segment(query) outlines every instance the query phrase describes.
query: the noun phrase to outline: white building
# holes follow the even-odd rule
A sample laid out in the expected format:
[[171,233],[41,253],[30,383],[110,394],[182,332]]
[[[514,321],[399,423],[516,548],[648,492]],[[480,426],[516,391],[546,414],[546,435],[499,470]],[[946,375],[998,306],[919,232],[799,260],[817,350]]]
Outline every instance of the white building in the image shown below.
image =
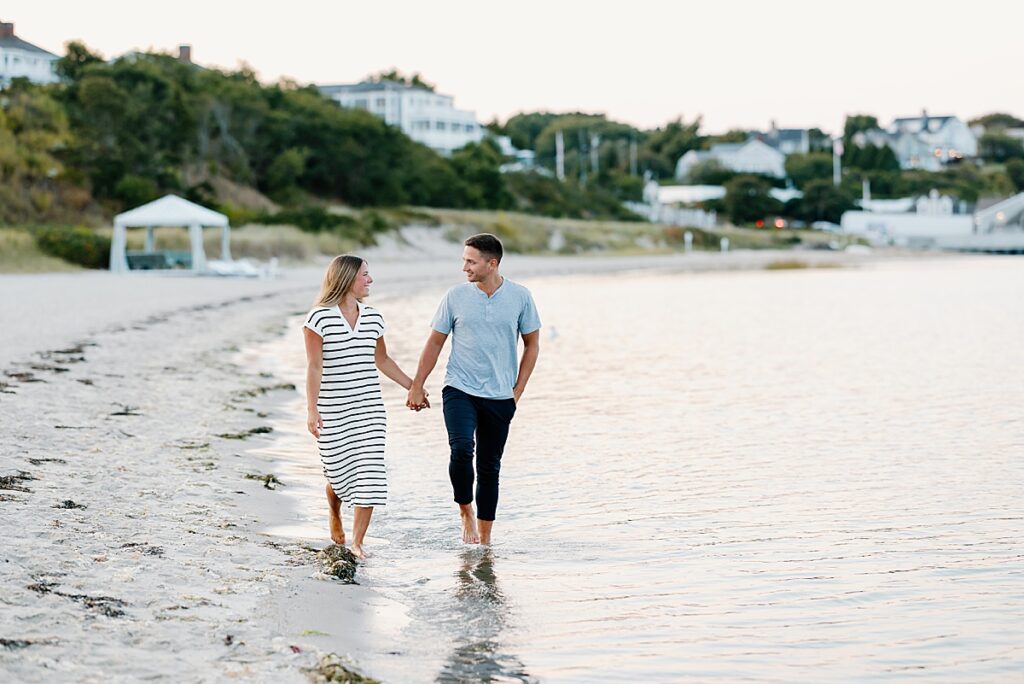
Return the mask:
[[951,197],[941,195],[933,189],[928,196],[895,200],[866,200],[861,203],[864,209],[860,211],[847,211],[842,215],[841,225],[844,232],[865,237],[877,244],[916,245],[932,244],[937,240],[949,238],[960,238],[970,235],[974,230],[975,219],[969,214],[955,213],[957,205]]
[[707,151],[690,150],[681,157],[677,163],[675,176],[677,180],[686,180],[691,170],[696,164],[714,159],[725,168],[734,172],[761,174],[781,178],[785,176],[785,154],[757,139],[752,139],[742,143],[723,143],[714,145]]
[[920,116],[896,118],[885,132],[879,129],[857,133],[853,140],[856,145],[887,145],[893,150],[902,169],[921,169],[931,171],[940,171],[944,164],[978,154],[977,136],[967,124],[955,116],[929,116],[926,110]]
[[364,82],[352,85],[329,85],[319,86],[320,91],[343,107],[366,110],[384,119],[387,123],[398,127],[410,137],[442,154],[447,155],[469,143],[478,142],[484,137],[484,128],[476,121],[475,112],[455,109],[452,96],[439,94],[423,88],[387,81],[374,82]]
[[0,88],[5,87],[15,78],[26,78],[34,83],[45,84],[57,82],[56,64],[58,56],[19,38],[14,33],[14,24],[0,22]]
[[[689,206],[698,205],[711,200],[723,199],[727,193],[725,186],[711,185],[661,185],[654,181],[648,181],[644,187],[643,192],[643,202],[650,204],[675,205]],[[768,192],[771,197],[783,203],[803,197],[802,192],[795,188],[770,188]]]

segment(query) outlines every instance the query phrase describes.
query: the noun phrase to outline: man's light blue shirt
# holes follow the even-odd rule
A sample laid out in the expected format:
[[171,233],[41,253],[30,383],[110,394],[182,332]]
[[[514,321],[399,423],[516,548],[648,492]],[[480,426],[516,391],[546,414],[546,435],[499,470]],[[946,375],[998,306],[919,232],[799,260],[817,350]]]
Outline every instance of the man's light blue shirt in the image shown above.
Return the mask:
[[517,347],[519,336],[537,331],[542,325],[534,302],[528,289],[505,278],[501,285],[490,297],[474,283],[468,282],[451,288],[441,302],[431,324],[433,330],[451,336],[452,342],[444,383],[476,397],[495,399],[508,399],[514,396],[513,390],[518,374],[518,360]]

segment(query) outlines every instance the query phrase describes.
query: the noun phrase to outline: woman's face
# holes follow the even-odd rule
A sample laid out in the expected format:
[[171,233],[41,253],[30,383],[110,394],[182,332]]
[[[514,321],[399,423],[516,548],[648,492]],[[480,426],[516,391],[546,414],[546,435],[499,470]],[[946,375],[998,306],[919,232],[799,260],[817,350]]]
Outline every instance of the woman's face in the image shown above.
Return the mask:
[[367,262],[363,262],[355,279],[352,284],[351,291],[356,298],[360,299],[368,296],[370,291],[369,287],[373,280],[369,273]]

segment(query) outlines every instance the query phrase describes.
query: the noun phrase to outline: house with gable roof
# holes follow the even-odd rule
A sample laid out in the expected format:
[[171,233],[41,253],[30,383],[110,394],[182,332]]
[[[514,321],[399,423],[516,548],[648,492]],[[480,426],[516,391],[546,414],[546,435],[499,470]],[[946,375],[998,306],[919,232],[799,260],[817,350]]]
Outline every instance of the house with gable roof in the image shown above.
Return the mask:
[[901,168],[939,171],[945,164],[976,156],[978,152],[977,137],[968,125],[956,116],[931,116],[924,109],[920,116],[896,118],[886,130],[875,129],[858,133],[852,138],[856,145],[888,145],[896,155]]
[[725,168],[736,172],[745,173],[761,174],[781,178],[785,176],[784,164],[786,155],[757,138],[752,138],[742,143],[721,143],[713,145],[709,150],[690,150],[680,157],[677,163],[675,175],[676,180],[687,180],[691,169],[697,164],[709,160],[715,160]]
[[10,22],[0,22],[0,88],[7,87],[14,78],[25,78],[34,83],[41,84],[55,83],[59,80],[56,71],[56,66],[59,56],[22,39],[14,34],[14,24]]

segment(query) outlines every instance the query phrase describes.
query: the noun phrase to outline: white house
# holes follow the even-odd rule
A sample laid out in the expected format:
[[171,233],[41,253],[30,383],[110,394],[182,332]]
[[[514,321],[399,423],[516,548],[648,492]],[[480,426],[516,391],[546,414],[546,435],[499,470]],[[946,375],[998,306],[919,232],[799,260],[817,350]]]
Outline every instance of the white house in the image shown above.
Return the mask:
[[452,96],[435,93],[425,88],[387,81],[381,81],[344,85],[327,85],[319,86],[320,91],[343,107],[366,110],[382,118],[389,124],[397,126],[411,138],[445,155],[469,143],[480,141],[484,136],[484,128],[476,121],[475,112],[455,109]]
[[938,171],[947,163],[967,157],[975,157],[978,152],[977,136],[967,124],[955,116],[929,116],[926,110],[920,116],[896,118],[886,131],[876,129],[859,133],[854,136],[854,143],[859,145],[872,144],[877,145],[886,144],[892,149],[902,169],[922,169],[930,171]]
[[692,168],[698,163],[714,159],[726,169],[736,172],[762,174],[780,178],[785,176],[785,154],[755,138],[743,143],[722,143],[714,145],[707,151],[690,150],[681,157],[677,163],[675,176],[677,180],[686,180]]
[[23,40],[15,35],[13,23],[0,22],[0,88],[5,87],[15,78],[26,78],[34,83],[45,84],[57,82],[56,66],[59,56]]

